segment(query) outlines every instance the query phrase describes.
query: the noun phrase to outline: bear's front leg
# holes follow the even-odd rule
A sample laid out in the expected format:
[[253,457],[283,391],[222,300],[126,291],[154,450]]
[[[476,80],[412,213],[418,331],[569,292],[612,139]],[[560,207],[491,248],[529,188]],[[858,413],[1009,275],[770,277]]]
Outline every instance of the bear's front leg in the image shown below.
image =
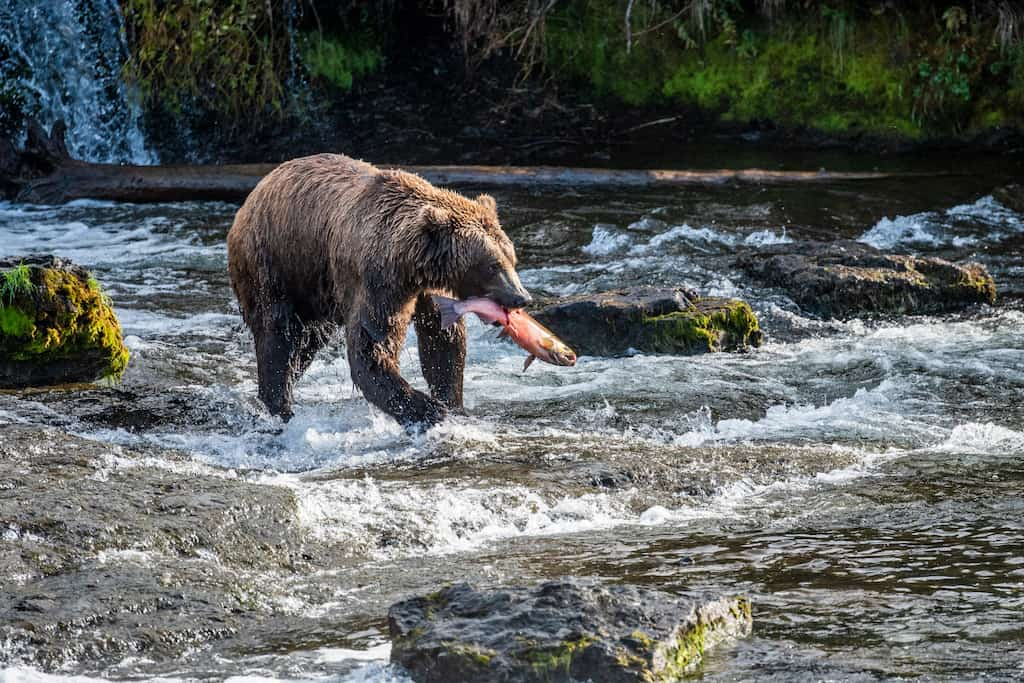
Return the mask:
[[444,403],[448,408],[459,412],[463,411],[463,381],[466,353],[466,336],[465,323],[461,320],[447,329],[442,329],[440,312],[428,295],[424,294],[418,297],[413,319],[415,324],[421,369],[434,398]]
[[445,406],[441,402],[414,389],[398,373],[398,354],[401,348],[401,340],[396,343],[388,338],[378,342],[368,332],[357,318],[346,325],[347,350],[352,379],[368,401],[390,415],[408,430],[412,431],[435,424],[443,420],[447,412]]

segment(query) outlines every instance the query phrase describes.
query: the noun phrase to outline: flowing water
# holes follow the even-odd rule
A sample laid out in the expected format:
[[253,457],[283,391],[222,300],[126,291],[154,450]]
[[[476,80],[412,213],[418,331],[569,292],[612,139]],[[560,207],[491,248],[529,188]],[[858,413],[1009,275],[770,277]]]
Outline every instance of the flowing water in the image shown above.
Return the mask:
[[[493,586],[570,575],[652,586],[672,592],[745,593],[754,599],[754,635],[714,650],[695,675],[711,681],[1023,680],[1024,671],[1024,306],[1024,219],[989,196],[994,179],[974,177],[846,185],[644,192],[498,191],[506,229],[518,246],[523,280],[535,292],[562,295],[636,284],[686,284],[704,293],[744,297],[761,316],[767,344],[751,354],[582,358],[574,369],[535,365],[522,374],[523,352],[471,322],[465,397],[470,413],[413,438],[370,408],[353,387],[340,343],[321,356],[298,386],[295,418],[285,426],[263,414],[256,403],[253,350],[226,279],[224,237],[237,207],[225,204],[126,205],[82,201],[58,208],[0,204],[0,253],[56,252],[92,269],[115,302],[134,358],[120,387],[0,395],[0,432],[7,449],[0,476],[0,566],[7,574],[0,600],[0,679],[65,680],[71,677],[259,678],[405,681],[387,662],[386,609],[394,600],[460,579]],[[797,239],[858,238],[884,248],[983,261],[999,282],[1000,304],[955,315],[827,322],[804,317],[785,295],[753,284],[731,264],[737,251]],[[422,388],[414,343],[402,356],[405,375]]]
[[66,140],[68,149],[74,158],[96,162],[149,164],[156,161],[155,155],[147,148],[139,126],[140,108],[121,78],[121,70],[128,53],[118,0],[4,0],[0,5],[0,55],[7,53],[6,59],[0,60],[0,83],[17,84],[26,101],[26,112],[40,121],[48,129],[60,118],[68,125]]

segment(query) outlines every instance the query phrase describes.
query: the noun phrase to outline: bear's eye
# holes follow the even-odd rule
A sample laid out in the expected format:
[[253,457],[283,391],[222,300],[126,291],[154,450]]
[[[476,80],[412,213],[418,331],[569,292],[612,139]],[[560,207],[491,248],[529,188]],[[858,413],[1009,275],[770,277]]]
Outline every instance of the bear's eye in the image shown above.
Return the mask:
[[503,269],[500,263],[496,262],[492,262],[488,268],[490,275],[495,276],[502,272]]

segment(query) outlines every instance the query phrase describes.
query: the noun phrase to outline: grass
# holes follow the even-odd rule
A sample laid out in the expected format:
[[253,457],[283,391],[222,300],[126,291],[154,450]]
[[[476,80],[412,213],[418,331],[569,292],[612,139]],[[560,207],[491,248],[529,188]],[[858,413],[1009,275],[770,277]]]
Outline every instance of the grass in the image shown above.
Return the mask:
[[9,306],[20,296],[30,297],[34,290],[31,278],[31,269],[22,262],[17,266],[3,273],[0,285],[0,305]]
[[370,33],[362,32],[352,33],[344,37],[326,35],[320,32],[311,32],[300,38],[300,46],[303,63],[311,76],[321,79],[342,91],[350,90],[355,80],[380,68],[383,62],[383,55],[379,44]]

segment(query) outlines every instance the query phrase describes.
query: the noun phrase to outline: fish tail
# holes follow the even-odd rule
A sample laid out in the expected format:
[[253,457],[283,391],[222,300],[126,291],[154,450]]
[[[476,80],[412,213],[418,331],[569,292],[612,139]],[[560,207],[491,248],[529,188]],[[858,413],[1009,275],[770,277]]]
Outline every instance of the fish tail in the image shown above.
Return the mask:
[[459,301],[451,298],[437,295],[431,297],[441,314],[441,328],[445,329],[452,326],[462,317],[462,313],[458,309]]

